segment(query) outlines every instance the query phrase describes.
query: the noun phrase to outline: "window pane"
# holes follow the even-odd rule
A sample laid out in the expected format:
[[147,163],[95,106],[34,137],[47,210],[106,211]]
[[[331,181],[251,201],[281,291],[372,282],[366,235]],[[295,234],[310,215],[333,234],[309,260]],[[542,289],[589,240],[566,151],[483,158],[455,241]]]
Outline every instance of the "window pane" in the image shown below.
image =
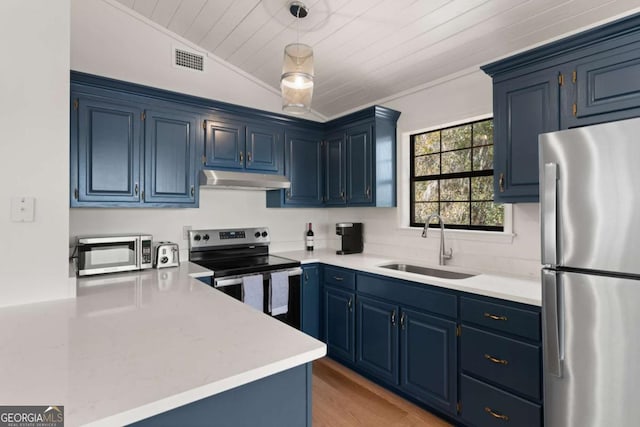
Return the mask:
[[493,176],[485,176],[481,177],[471,177],[471,200],[493,200]]
[[484,121],[473,124],[473,146],[493,144],[493,119]]
[[418,202],[423,201],[438,201],[438,181],[428,181],[424,182],[414,182],[414,201]]
[[469,225],[470,207],[468,202],[448,202],[440,204],[442,210],[441,215],[443,219],[446,224]]
[[465,125],[447,129],[441,131],[442,137],[442,151],[454,150],[455,149],[466,148],[471,146],[471,125]]
[[417,135],[414,137],[415,149],[415,155],[419,155],[426,154],[435,153],[440,151],[440,131],[431,132]]
[[414,214],[415,214],[414,218],[416,223],[424,223],[429,215],[433,213],[438,213],[438,203],[416,203],[414,206]]
[[454,201],[469,200],[469,178],[457,178],[455,179],[451,179],[441,180],[440,182],[441,200]]
[[421,156],[415,158],[415,176],[419,176],[436,175],[440,174],[440,154],[433,155]]
[[442,153],[442,173],[451,173],[467,171],[471,171],[471,149],[465,150]]
[[486,170],[491,170],[493,167],[493,146],[486,146],[482,147],[473,148],[473,171]]
[[473,202],[471,205],[472,213],[471,217],[472,221],[471,220],[472,225],[501,226],[503,226],[504,220],[504,210],[503,205],[490,202]]

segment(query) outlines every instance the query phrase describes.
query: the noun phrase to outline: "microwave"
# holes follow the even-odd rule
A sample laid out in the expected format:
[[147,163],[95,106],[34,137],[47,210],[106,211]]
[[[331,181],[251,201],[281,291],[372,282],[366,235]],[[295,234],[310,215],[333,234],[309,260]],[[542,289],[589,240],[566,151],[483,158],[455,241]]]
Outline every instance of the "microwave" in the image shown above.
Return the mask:
[[77,276],[85,276],[99,274],[140,270],[152,268],[152,235],[131,234],[129,235],[109,235],[82,237],[78,237],[76,246],[77,256]]

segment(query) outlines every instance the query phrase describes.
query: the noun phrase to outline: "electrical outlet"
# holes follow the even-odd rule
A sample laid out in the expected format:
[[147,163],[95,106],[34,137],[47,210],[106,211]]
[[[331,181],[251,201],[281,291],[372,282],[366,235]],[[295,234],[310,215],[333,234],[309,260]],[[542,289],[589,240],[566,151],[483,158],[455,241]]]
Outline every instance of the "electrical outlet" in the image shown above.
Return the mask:
[[192,228],[193,227],[189,225],[185,225],[184,227],[183,225],[183,240],[188,240],[189,236],[189,232]]

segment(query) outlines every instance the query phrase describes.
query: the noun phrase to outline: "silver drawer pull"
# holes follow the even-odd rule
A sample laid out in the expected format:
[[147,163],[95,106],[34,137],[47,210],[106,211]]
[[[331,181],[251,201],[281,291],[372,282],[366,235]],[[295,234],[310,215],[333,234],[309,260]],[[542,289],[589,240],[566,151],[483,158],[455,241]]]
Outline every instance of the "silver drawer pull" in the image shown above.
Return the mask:
[[487,413],[493,417],[504,421],[509,421],[509,417],[506,415],[498,413],[493,410],[489,407],[485,407],[484,409],[486,413]]
[[488,354],[484,354],[484,358],[489,361],[497,364],[506,365],[508,364],[508,361],[504,359],[499,359],[492,356]]
[[506,321],[508,320],[507,316],[501,315],[497,315],[486,312],[484,313],[484,317],[488,318],[493,320]]
[[333,279],[337,281],[343,281],[344,279],[343,277],[335,276],[333,276]]

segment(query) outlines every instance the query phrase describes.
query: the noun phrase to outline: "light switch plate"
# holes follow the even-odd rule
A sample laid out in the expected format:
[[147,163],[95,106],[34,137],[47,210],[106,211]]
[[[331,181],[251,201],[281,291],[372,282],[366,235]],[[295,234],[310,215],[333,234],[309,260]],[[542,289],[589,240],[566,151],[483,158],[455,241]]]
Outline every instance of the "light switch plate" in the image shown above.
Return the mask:
[[14,222],[33,222],[35,217],[35,198],[31,197],[13,197],[11,200],[11,220]]

